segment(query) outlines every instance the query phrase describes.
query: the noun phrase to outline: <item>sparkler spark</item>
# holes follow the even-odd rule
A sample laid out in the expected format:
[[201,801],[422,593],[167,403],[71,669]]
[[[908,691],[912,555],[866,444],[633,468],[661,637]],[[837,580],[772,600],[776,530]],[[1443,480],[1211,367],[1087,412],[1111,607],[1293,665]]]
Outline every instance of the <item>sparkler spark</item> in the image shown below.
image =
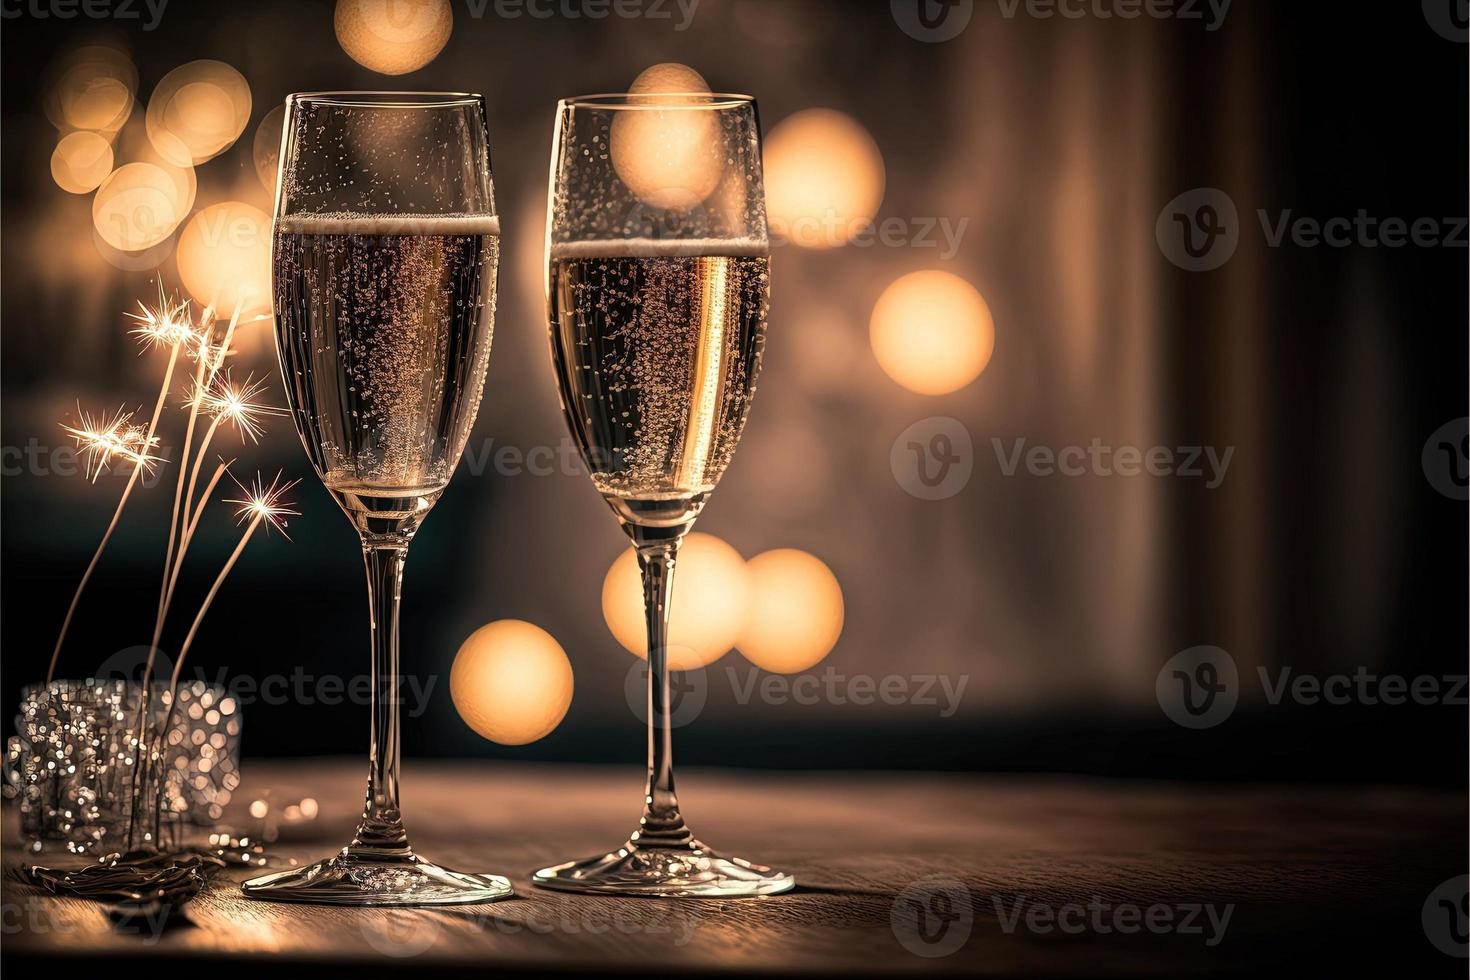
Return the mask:
[[60,424],[64,431],[74,439],[85,458],[85,473],[94,484],[102,471],[116,456],[140,466],[145,473],[151,472],[153,465],[164,460],[150,452],[159,445],[158,437],[149,438],[146,426],[131,424],[134,413],[120,409],[109,418],[106,414],[95,417],[78,407],[78,421],[76,425]]
[[285,534],[286,516],[299,516],[300,512],[291,509],[291,503],[281,499],[299,483],[299,479],[283,483],[279,471],[270,485],[266,487],[261,476],[257,474],[251,487],[247,487],[231,474],[232,478],[240,488],[244,498],[227,499],[223,502],[239,505],[236,513],[237,523],[252,522],[263,522]]
[[256,443],[263,430],[259,421],[265,416],[285,414],[282,409],[257,403],[252,400],[265,389],[265,380],[248,376],[243,384],[236,385],[227,373],[196,387],[186,403],[214,417],[215,423],[228,422],[234,425],[241,434],[242,441],[247,438]]
[[139,313],[125,313],[127,317],[138,322],[139,326],[130,331],[146,347],[152,347],[182,345],[191,352],[204,346],[204,338],[194,327],[189,316],[189,302],[173,300],[166,295],[160,281],[158,305],[150,308],[142,300],[138,301]]

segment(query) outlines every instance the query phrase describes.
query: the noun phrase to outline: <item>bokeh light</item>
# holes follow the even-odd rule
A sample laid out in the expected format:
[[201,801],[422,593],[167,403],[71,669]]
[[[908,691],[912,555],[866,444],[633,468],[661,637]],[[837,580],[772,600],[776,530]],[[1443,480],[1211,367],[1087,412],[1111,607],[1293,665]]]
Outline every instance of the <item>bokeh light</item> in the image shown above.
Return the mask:
[[150,164],[160,169],[169,176],[172,186],[171,198],[175,213],[182,219],[192,211],[196,199],[198,183],[194,167],[188,163],[178,164],[173,161],[193,159],[183,141],[166,130],[157,130],[150,135],[143,120],[135,119],[122,129],[117,142],[117,159]]
[[449,0],[337,0],[334,18],[335,33],[342,49],[357,63],[373,71],[388,75],[401,75],[418,70],[433,60],[445,46],[452,32],[453,16]]
[[126,122],[133,109],[138,78],[136,69],[126,54],[114,47],[98,44],[80,47],[62,59],[54,69],[43,100],[43,106],[49,120],[62,132],[86,130],[111,136]]
[[505,745],[524,745],[546,736],[562,721],[570,705],[574,686],[572,667],[562,647],[548,632],[533,624],[518,620],[499,620],[479,628],[466,639],[455,656],[450,677],[450,692],[455,707],[467,725],[486,739]]
[[769,672],[787,674],[806,670],[820,662],[833,648],[841,634],[844,621],[844,602],[840,584],[827,566],[815,556],[796,549],[778,549],[757,555],[746,564],[749,581],[748,615],[737,644],[741,653],[755,665]]
[[665,98],[649,100],[659,107],[624,110],[615,113],[609,135],[609,149],[615,172],[632,193],[643,202],[657,208],[681,212],[695,208],[717,188],[724,173],[725,159],[724,145],[718,134],[720,122],[714,113],[678,108],[678,100],[667,98],[667,94],[709,92],[709,87],[697,70],[674,62],[651,66],[636,78],[630,92],[652,96],[663,94]]
[[879,148],[867,131],[854,118],[835,110],[818,108],[801,111],[780,122],[769,134],[764,148],[764,170],[768,215],[772,231],[789,242],[803,248],[826,249],[843,245],[872,223],[884,198],[885,168]]
[[222,316],[232,316],[237,308],[243,318],[268,312],[271,305],[270,280],[270,218],[260,209],[239,201],[229,201],[203,209],[193,216],[180,233],[176,253],[180,282],[197,303],[214,307]]
[[991,312],[979,292],[965,280],[948,272],[933,270],[906,274],[888,287],[875,305],[870,322],[870,340],[877,362],[896,382],[916,393],[939,396],[959,389],[973,381],[987,366],[994,348],[994,327]]
[[261,183],[267,190],[274,193],[276,185],[279,156],[285,118],[285,107],[282,103],[265,114],[258,126],[253,141],[252,156],[255,169]]
[[61,189],[74,194],[87,193],[99,186],[112,170],[113,150],[108,140],[95,132],[79,131],[68,134],[60,140],[51,157],[50,169],[54,180]]
[[708,93],[710,88],[706,80],[696,69],[684,64],[673,62],[666,62],[650,66],[638,75],[628,89],[631,94],[675,94]]
[[[669,633],[669,662],[673,670],[688,670],[712,663],[734,646],[744,622],[748,588],[745,562],[734,548],[714,535],[698,532],[687,535],[676,559],[673,600]],[[646,657],[647,646],[642,583],[635,552],[628,548],[615,560],[605,577],[602,594],[603,613],[609,629],[622,646],[639,657]]]
[[187,63],[171,71],[161,79],[150,97],[146,114],[147,131],[157,150],[176,166],[196,166],[216,156],[232,145],[243,132],[251,114],[252,100],[249,86],[243,75],[225,62],[201,60]]
[[112,248],[125,252],[143,251],[159,244],[170,236],[183,216],[175,202],[176,191],[172,178],[162,169],[151,164],[138,162],[127,164],[113,171],[102,183],[93,199],[92,210],[94,228],[103,241]]

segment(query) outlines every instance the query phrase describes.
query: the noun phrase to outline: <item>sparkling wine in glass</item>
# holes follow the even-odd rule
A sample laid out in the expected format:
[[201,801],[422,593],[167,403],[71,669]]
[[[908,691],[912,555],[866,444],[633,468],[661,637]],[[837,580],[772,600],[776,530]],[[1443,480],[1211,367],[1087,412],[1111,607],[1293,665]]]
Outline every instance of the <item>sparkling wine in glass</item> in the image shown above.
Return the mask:
[[550,341],[564,414],[596,485],[633,543],[643,578],[648,636],[649,773],[641,822],[626,842],[610,852],[540,870],[532,878],[540,886],[569,891],[649,896],[742,896],[778,893],[794,886],[791,875],[713,851],[693,836],[680,813],[672,766],[668,621],[678,548],[723,474],[740,439],[760,370],[769,296],[769,255],[756,107],[745,95],[597,95],[560,102],[554,143],[547,252]]
[[273,270],[277,347],[291,413],[314,469],[360,535],[368,579],[373,684],[369,774],[364,812],[353,840],[336,855],[308,866],[245,881],[244,894],[265,899],[343,905],[404,906],[485,902],[512,894],[506,877],[451,871],[422,859],[410,846],[399,808],[399,599],[408,545],[455,470],[477,413],[491,343],[498,262],[499,223],[494,206],[483,101],[479,96],[441,93],[339,93],[297,94],[289,97],[275,212]]

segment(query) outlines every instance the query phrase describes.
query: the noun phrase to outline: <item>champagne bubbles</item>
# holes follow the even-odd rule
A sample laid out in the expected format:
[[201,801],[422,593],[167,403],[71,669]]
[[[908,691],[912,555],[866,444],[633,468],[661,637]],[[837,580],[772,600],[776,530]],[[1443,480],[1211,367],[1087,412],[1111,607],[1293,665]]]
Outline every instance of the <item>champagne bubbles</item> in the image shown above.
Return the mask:
[[885,169],[881,153],[867,130],[851,117],[835,110],[816,108],[795,113],[776,126],[766,141],[764,155],[765,189],[771,230],[798,247],[821,250],[841,246],[871,224],[884,197]]
[[752,663],[768,672],[787,674],[803,671],[817,664],[832,650],[841,634],[844,621],[844,603],[840,584],[827,566],[815,556],[796,549],[777,549],[755,556],[746,565],[749,581],[748,611],[737,644],[741,653]]
[[152,164],[136,162],[127,164],[114,171],[102,182],[93,200],[92,211],[94,228],[103,243],[121,252],[140,252],[160,244],[171,235],[183,216],[175,201],[175,185],[167,172]]
[[275,192],[280,151],[285,120],[285,107],[282,103],[265,114],[257,128],[252,145],[252,157],[256,173],[263,186],[269,191]]
[[94,132],[78,131],[63,137],[53,152],[50,164],[51,174],[59,188],[73,194],[87,193],[98,187],[111,171],[113,160],[112,146],[106,138]]
[[176,254],[179,276],[183,285],[197,303],[209,306],[227,316],[239,315],[245,317],[269,312],[271,307],[270,219],[264,212],[244,202],[232,201],[211,206],[196,213],[180,232]]
[[479,628],[466,639],[455,656],[450,677],[450,694],[464,723],[485,738],[503,745],[523,745],[542,739],[559,725],[570,706],[574,684],[572,668],[563,648],[549,633],[530,623],[518,620],[500,620]]
[[66,132],[82,130],[96,132],[109,137],[120,129],[131,114],[134,104],[138,78],[136,69],[123,51],[106,45],[87,45],[77,49],[63,59],[53,71],[43,99],[43,107],[49,120],[59,131]]
[[616,174],[641,202],[659,209],[685,213],[703,202],[718,186],[725,170],[724,142],[719,135],[719,121],[713,113],[689,110],[692,105],[705,105],[705,101],[682,100],[677,96],[710,92],[707,83],[697,71],[684,65],[666,62],[647,69],[635,79],[631,92],[647,96],[647,107],[617,113],[609,129],[608,150]]
[[448,0],[337,0],[334,18],[335,33],[342,48],[356,63],[375,72],[387,75],[402,75],[421,69],[437,57],[449,39],[453,25],[452,10]]
[[870,319],[870,342],[880,367],[902,386],[921,395],[943,395],[960,389],[978,377],[990,360],[994,345],[994,326],[991,312],[979,292],[962,278],[943,271],[931,270],[905,275],[893,283],[881,294]]
[[161,79],[150,97],[146,115],[147,132],[156,149],[176,166],[195,166],[215,157],[233,144],[243,132],[251,113],[252,101],[248,83],[236,69],[221,61],[201,60],[187,63],[171,71]]
[[[669,666],[676,670],[690,670],[714,662],[734,646],[744,623],[748,590],[745,563],[736,549],[714,535],[698,532],[687,535],[676,558],[674,579],[677,601],[672,604],[669,632]],[[602,590],[603,614],[609,628],[622,647],[640,657],[646,657],[647,643],[642,583],[634,550],[625,550],[607,571]]]

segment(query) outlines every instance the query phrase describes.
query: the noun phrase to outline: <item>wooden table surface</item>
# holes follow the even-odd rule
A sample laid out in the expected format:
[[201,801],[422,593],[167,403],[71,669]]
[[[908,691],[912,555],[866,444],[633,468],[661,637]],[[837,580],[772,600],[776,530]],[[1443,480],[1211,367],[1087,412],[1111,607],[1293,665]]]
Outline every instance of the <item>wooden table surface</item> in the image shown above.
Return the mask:
[[[313,967],[559,971],[780,973],[973,972],[997,975],[1101,975],[1243,973],[1288,963],[1317,976],[1328,965],[1406,967],[1421,975],[1465,976],[1465,963],[1433,948],[1420,916],[1431,889],[1467,869],[1465,796],[1401,789],[1202,786],[1047,777],[978,777],[931,774],[786,774],[695,771],[680,773],[686,815],[701,838],[718,848],[795,871],[799,888],[786,895],[755,899],[663,901],[572,896],[533,889],[526,878],[538,867],[608,849],[624,839],[637,815],[642,774],[632,769],[411,761],[404,771],[404,809],[417,850],[455,868],[506,874],[516,883],[516,897],[489,905],[439,909],[358,910],[266,903],[242,898],[236,886],[244,870],[223,873],[166,929],[114,930],[96,904],[41,894],[6,878],[1,943],[8,966],[60,957],[198,958],[211,977],[292,959]],[[234,826],[251,827],[243,808],[266,789],[278,804],[310,796],[322,802],[317,820],[285,829],[272,852],[282,859],[320,858],[346,841],[360,805],[364,765],[354,761],[248,762]],[[11,812],[5,840],[7,866],[21,860]],[[914,909],[926,910],[921,937]]]

